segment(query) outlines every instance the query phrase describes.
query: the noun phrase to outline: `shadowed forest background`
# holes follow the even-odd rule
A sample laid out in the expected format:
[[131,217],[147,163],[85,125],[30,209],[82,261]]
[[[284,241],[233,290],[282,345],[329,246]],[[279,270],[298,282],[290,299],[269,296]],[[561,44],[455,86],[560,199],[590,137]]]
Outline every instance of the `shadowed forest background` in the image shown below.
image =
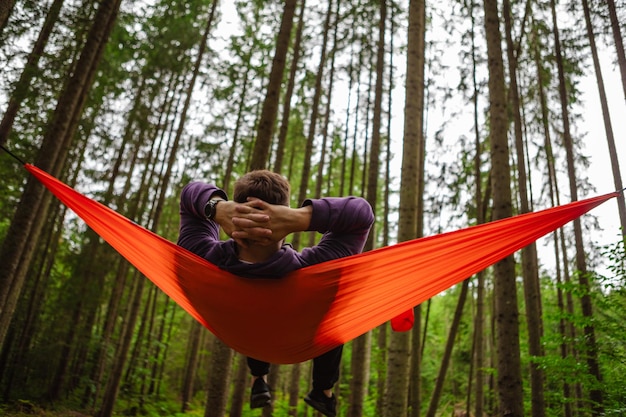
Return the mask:
[[[292,184],[292,207],[309,197],[360,195],[375,208],[376,222],[365,250],[554,206],[624,187],[619,163],[626,164],[622,118],[626,109],[625,2],[621,0],[523,0],[371,1],[63,0],[2,0],[0,7],[0,146],[174,243],[178,232],[178,197],[183,186],[195,178],[215,183],[230,192],[237,177],[252,169],[267,168],[285,175]],[[310,384],[310,363],[273,367],[269,378],[275,400],[271,409],[248,410],[249,382],[244,357],[222,344],[141,275],[53,197],[4,151],[0,151],[0,415],[142,416],[314,416],[301,400]],[[623,196],[608,202],[601,218],[589,214],[415,308],[415,325],[410,332],[394,332],[385,324],[348,343],[344,352],[340,383],[336,386],[340,416],[618,416],[626,414],[626,272],[624,244],[626,213]],[[290,239],[296,249],[315,243],[319,235],[301,234]],[[593,176],[591,153],[604,161],[604,175]],[[593,108],[584,99],[595,96]]]

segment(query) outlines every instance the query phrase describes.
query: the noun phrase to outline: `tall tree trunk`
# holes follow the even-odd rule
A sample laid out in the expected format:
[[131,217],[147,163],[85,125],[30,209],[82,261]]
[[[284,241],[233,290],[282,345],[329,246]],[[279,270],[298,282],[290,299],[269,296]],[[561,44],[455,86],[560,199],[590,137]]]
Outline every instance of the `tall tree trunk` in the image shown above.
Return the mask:
[[[422,237],[424,232],[424,205],[426,142],[423,116],[426,112],[425,85],[426,45],[425,39],[426,33],[426,1],[410,2],[409,19],[409,31],[413,30],[415,39],[408,42],[414,42],[413,48],[416,48],[413,52],[418,61],[412,61],[415,66],[410,70],[415,72],[415,79],[411,82],[418,84],[411,88],[418,88],[411,94],[417,94],[416,101],[412,106],[416,105],[414,116],[406,112],[405,117],[416,117],[416,121],[412,123],[412,128],[419,129],[419,134],[417,156],[417,201],[415,217],[416,217],[416,237]],[[409,401],[411,417],[417,417],[421,416],[422,397],[421,366],[425,337],[421,338],[422,328],[422,305],[413,308],[413,326],[411,343],[410,390]],[[424,324],[424,333],[426,328]]]
[[[378,26],[379,34],[377,48],[376,76],[374,106],[372,129],[372,137],[367,186],[367,200],[376,212],[378,184],[380,149],[380,135],[382,111],[382,103],[384,67],[386,13],[386,0],[381,0],[379,10],[380,14]],[[352,342],[352,374],[348,417],[360,417],[363,413],[363,405],[367,390],[371,348],[371,332],[367,332]],[[374,249],[375,231],[372,227],[365,246],[365,252]]]
[[272,137],[274,131],[278,109],[279,100],[288,49],[290,41],[297,0],[285,0],[283,13],[281,24],[276,42],[276,50],[274,56],[264,103],[258,125],[258,130],[253,152],[253,157],[250,167],[252,170],[265,168],[267,164],[271,145]]
[[[77,121],[92,83],[106,43],[117,16],[121,0],[103,0],[98,8],[93,24],[74,71],[59,98],[58,103],[41,145],[35,165],[54,176],[59,176],[72,143]],[[0,270],[0,347],[3,343],[32,257],[34,245],[38,242],[42,226],[42,219],[46,218],[52,195],[44,192],[44,187],[35,178],[29,178],[3,243],[0,255],[0,263],[5,266]]]
[[[589,40],[592,56],[602,111],[605,130],[608,145],[614,183],[616,190],[623,190],[623,186],[617,152],[605,88],[598,53],[596,46],[588,0],[583,0],[582,2],[585,18],[588,40]],[[624,198],[624,192],[617,196],[618,211],[622,232],[622,237],[626,240],[626,206]]]
[[239,354],[236,355],[237,368],[234,380],[231,397],[231,403],[229,417],[241,417],[243,413],[244,401],[248,378],[248,370],[246,356]]
[[[360,173],[361,175],[361,191],[360,196],[366,199],[368,190],[367,187],[369,170],[368,169],[369,160],[368,159],[368,153],[370,145],[370,125],[367,121],[370,117],[374,118],[373,113],[370,111],[372,102],[372,81],[375,68],[374,63],[372,62],[374,55],[372,48],[368,44],[366,48],[367,53],[368,63],[365,67],[368,71],[368,77],[366,93],[365,118],[363,137],[364,137],[363,146],[363,155],[361,159],[364,162]],[[374,38],[373,24],[370,30],[370,34],[367,39]],[[372,236],[372,232],[375,228],[375,224],[374,224],[368,236]],[[371,207],[375,210],[376,209],[375,205]]]
[[[384,206],[383,219],[383,247],[388,246],[390,237],[390,224],[389,220],[390,210],[391,176],[391,163],[392,155],[391,151],[392,133],[392,126],[394,79],[394,63],[393,59],[395,51],[394,46],[394,35],[395,31],[394,8],[392,7],[389,14],[390,28],[389,57],[389,66],[388,85],[389,91],[387,105],[387,132],[385,178],[385,185],[383,202]],[[388,331],[389,327],[388,323],[384,323],[377,328],[377,340],[378,354],[374,362],[374,368],[376,371],[376,378],[377,382],[376,387],[377,396],[375,410],[377,415],[382,416],[386,407],[385,394],[385,386],[387,370]],[[420,378],[420,374],[413,374],[414,368],[412,365],[410,377],[414,381]],[[416,394],[414,390],[415,384],[410,384],[411,391],[409,395],[410,401]],[[411,365],[415,364],[414,360]]]
[[[380,154],[382,106],[383,94],[383,85],[385,62],[385,37],[387,13],[386,0],[381,0],[379,10],[380,14],[378,27],[379,33],[377,48],[376,71],[375,91],[372,126],[372,136],[367,184],[367,191],[366,198],[376,213],[378,188],[378,180],[380,173]],[[365,250],[374,250],[376,233],[375,224],[371,229],[365,246]]]
[[[420,191],[423,187],[424,145],[423,119],[424,109],[425,27],[425,2],[421,0],[411,0],[409,4],[409,17],[405,91],[404,128],[398,227],[398,241],[406,241],[420,236],[423,232],[418,226],[424,213],[420,209],[422,196]],[[419,374],[419,358],[410,358],[411,332],[392,332],[390,340],[386,399],[387,397],[386,417],[398,417],[406,415],[409,407],[407,395],[409,387],[410,360],[417,361],[418,368],[415,372]],[[410,408],[419,412],[422,400],[418,396],[413,396]],[[419,393],[419,386],[412,390]],[[420,383],[418,380],[411,383]]]
[[184,370],[183,384],[181,396],[181,412],[184,413],[188,411],[190,403],[193,398],[194,388],[194,382],[198,365],[198,360],[200,348],[201,333],[203,328],[201,324],[194,320],[191,325],[191,330],[188,336],[189,337],[188,348]]
[[239,139],[240,141],[240,130],[243,124],[244,114],[247,102],[247,93],[251,68],[248,66],[245,73],[244,78],[241,84],[241,95],[238,107],[237,118],[233,135],[233,140],[230,148],[222,185],[224,191],[229,194],[235,160],[235,153],[240,150]]
[[288,391],[289,398],[288,402],[289,408],[288,415],[293,417],[297,417],[298,406],[300,394],[300,389],[299,389],[302,365],[300,363],[292,364],[291,370],[289,388],[289,393]]
[[[337,0],[335,11],[336,20],[333,32],[333,42],[330,48],[331,52],[329,79],[327,88],[328,94],[327,94],[322,132],[322,143],[320,147],[320,158],[317,165],[317,170],[315,182],[315,190],[312,198],[322,198],[322,187],[324,183],[324,168],[327,166],[329,181],[332,176],[332,159],[326,164],[326,158],[328,145],[328,129],[332,113],[331,107],[335,72],[335,61],[336,51],[338,47],[338,27],[339,13],[341,4],[341,0]],[[308,246],[314,246],[316,235],[310,232]],[[331,143],[332,146],[332,138]]]
[[[339,14],[341,5],[341,0],[337,0],[335,8],[335,20],[332,45],[330,48],[331,52],[329,79],[328,84],[325,110],[324,113],[324,121],[322,131],[322,144],[320,148],[320,159],[318,163],[317,177],[314,198],[322,198],[323,175],[327,152],[328,134],[329,126],[332,113],[332,100],[335,71],[335,62],[336,52],[339,46],[338,41]],[[330,162],[328,164],[328,176],[331,176],[332,168]],[[311,246],[315,243],[312,240]]]
[[371,358],[371,331],[367,332],[352,341],[351,375],[350,386],[350,395],[348,403],[348,410],[346,415],[349,417],[362,417],[364,408],[364,400],[367,394],[368,380]]
[[[298,202],[304,201],[307,197],[308,187],[311,168],[311,160],[315,135],[319,113],[319,105],[322,92],[322,83],[326,59],[331,17],[333,13],[332,5],[334,1],[330,0],[328,4],[323,31],[323,39],[321,49],[314,90],[313,101],[311,107],[311,114],[309,123],[304,156],[301,181],[298,194]],[[301,233],[295,233],[292,242],[295,249],[300,247]]]
[[[532,53],[537,72],[537,80],[539,105],[541,110],[541,114],[542,132],[544,136],[544,145],[548,170],[548,181],[552,206],[558,205],[558,193],[555,164],[552,149],[552,144],[546,94],[544,87],[544,71],[541,64],[541,59],[539,47],[539,40],[536,31],[536,25],[533,25],[533,49]],[[570,384],[565,380],[563,384],[564,408],[563,412],[565,417],[572,417],[571,396]],[[557,261],[557,282],[562,283],[560,263],[561,258],[559,248],[559,233],[555,230],[554,237],[555,258]],[[560,320],[559,330],[564,341],[561,345],[561,354],[562,358],[568,357],[568,347],[565,341],[567,339],[566,322],[564,318]],[[563,300],[563,290],[559,284],[557,287],[557,293],[559,309],[565,317],[566,312]],[[567,254],[563,254],[565,258]]]
[[[354,42],[350,42],[350,60],[348,68],[348,84],[347,88],[348,92],[344,129],[344,136],[342,154],[341,171],[339,196],[344,196],[346,179],[347,175],[346,169],[348,156],[349,142],[349,135],[350,117],[352,113],[351,105],[352,93],[354,78],[354,67],[353,63],[354,57]],[[358,101],[358,94],[357,96],[357,103]],[[351,193],[351,190],[347,191]]]
[[0,4],[0,36],[7,23],[15,5],[16,0],[3,0]]
[[[30,86],[31,81],[35,74],[37,69],[39,60],[49,39],[50,34],[58,19],[64,0],[54,0],[47,13],[44,23],[32,50],[28,56],[26,63],[18,81],[14,88],[6,110],[0,123],[0,145],[4,145],[7,141],[9,134],[11,133],[14,121],[23,101],[26,97]],[[0,19],[2,19],[1,14],[0,10]]]
[[[578,201],[578,191],[574,155],[573,142],[570,130],[569,117],[569,108],[559,35],[557,20],[555,0],[551,0],[551,4],[554,36],[556,59],[557,64],[563,128],[563,140],[566,154],[570,193],[572,201]],[[582,234],[581,219],[574,219],[574,227],[576,258],[576,264],[580,287],[584,292],[580,299],[583,316],[591,322],[593,311],[590,293],[591,289],[588,274]],[[592,324],[586,324],[583,329],[585,337],[584,342],[586,346],[586,356],[589,372],[599,385],[602,380],[601,372],[598,361],[598,351],[594,328]],[[590,400],[592,401],[593,415],[601,415],[603,411],[603,394],[601,389],[596,386],[590,389]]]
[[[475,150],[474,163],[475,188],[476,224],[484,223],[485,219],[483,215],[486,208],[483,197],[483,178],[481,169],[483,149],[481,142],[478,117],[479,111],[478,103],[479,89],[477,78],[476,33],[474,10],[475,4],[473,0],[469,4],[470,9],[471,29],[472,80],[473,92],[472,96],[474,131],[474,146]],[[484,351],[485,341],[483,336],[485,321],[485,287],[484,283],[485,271],[477,273],[476,294],[476,308],[474,324],[474,352],[473,359],[476,371],[475,376],[475,403],[474,411],[475,417],[483,417],[485,397],[484,399],[485,362]]]
[[625,100],[626,100],[626,53],[625,53],[623,41],[621,33],[620,24],[617,14],[614,0],[606,0],[606,3],[609,10],[609,14],[617,56],[621,77],[623,91]]
[[133,278],[134,283],[131,298],[131,304],[126,316],[120,337],[120,344],[117,348],[115,354],[115,359],[111,371],[100,410],[95,415],[98,417],[112,417],[114,406],[116,402],[118,392],[128,351],[129,351],[140,307],[145,282],[145,278],[135,271]]
[[469,278],[462,282],[462,286],[461,291],[451,326],[449,332],[445,347],[441,365],[439,369],[428,410],[427,409],[426,417],[435,417],[437,413],[437,409],[443,388],[443,385],[451,357],[452,352],[458,329],[460,325],[462,317],[464,305],[467,297],[469,282]]
[[204,417],[221,417],[225,416],[228,396],[228,388],[230,384],[230,375],[232,360],[234,355],[234,351],[220,340],[214,337],[214,342],[211,351],[211,360],[208,386]]
[[[508,139],[507,134],[507,110],[498,8],[498,0],[484,0],[485,30],[487,44],[489,79],[489,115],[491,162],[492,166],[491,179],[493,190],[493,218],[497,220],[512,216],[512,205]],[[520,358],[519,331],[519,318],[515,274],[515,263],[512,255],[494,265],[495,287],[495,302],[497,356],[499,415],[515,417],[524,416],[522,381]]]
[[377,340],[378,356],[374,361],[374,368],[376,371],[377,384],[376,385],[376,390],[378,394],[376,400],[375,415],[380,416],[385,415],[386,403],[386,380],[388,356],[388,331],[389,327],[388,323],[384,323],[377,328],[378,334]]
[[304,13],[306,9],[306,0],[301,0],[297,29],[293,49],[293,54],[290,67],[289,79],[283,100],[283,106],[281,118],[281,124],[279,130],[274,164],[273,171],[281,174],[285,150],[286,139],[290,120],[291,102],[295,85],[295,81],[299,62],[300,62],[303,27],[304,27]]
[[[528,180],[525,157],[519,94],[517,79],[517,62],[516,47],[512,38],[511,7],[510,0],[503,0],[503,6],[509,75],[509,97],[510,109],[513,115],[518,178],[518,184],[520,208],[521,214],[531,212],[527,188]],[[543,356],[543,351],[541,343],[543,332],[541,297],[539,282],[537,251],[536,244],[532,243],[522,249],[522,265],[526,315],[528,334],[528,345],[529,353],[532,358],[539,358]],[[531,359],[530,364],[531,409],[534,417],[545,417],[544,380],[544,374],[539,363]],[[517,44],[522,44],[520,39]]]

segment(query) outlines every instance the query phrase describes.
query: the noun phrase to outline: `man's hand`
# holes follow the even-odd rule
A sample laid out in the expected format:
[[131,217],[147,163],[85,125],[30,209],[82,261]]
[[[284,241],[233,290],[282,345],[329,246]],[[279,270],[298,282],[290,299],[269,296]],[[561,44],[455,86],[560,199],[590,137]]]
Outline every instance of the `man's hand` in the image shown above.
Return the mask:
[[282,240],[291,233],[307,230],[309,226],[312,212],[312,207],[308,206],[295,209],[281,205],[273,205],[258,199],[250,198],[246,203],[240,204],[235,207],[235,214],[232,218],[232,224],[237,227],[232,232],[231,237],[239,241],[245,239],[263,245],[268,245]]
[[[234,239],[239,244],[247,247],[246,240],[257,241],[264,244],[269,242],[268,237],[272,235],[272,231],[268,226],[269,220],[268,216],[253,209],[252,203],[239,203],[224,200],[219,202],[216,208],[216,214],[213,220],[220,225],[226,234]],[[248,226],[243,228],[235,224],[233,220],[242,214],[249,221]]]

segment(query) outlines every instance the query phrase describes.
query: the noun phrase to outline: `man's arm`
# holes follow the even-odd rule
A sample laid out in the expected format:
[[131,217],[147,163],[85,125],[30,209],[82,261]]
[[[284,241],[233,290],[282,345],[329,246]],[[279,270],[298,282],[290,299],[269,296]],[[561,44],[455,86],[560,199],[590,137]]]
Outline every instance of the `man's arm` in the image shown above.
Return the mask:
[[217,240],[219,242],[219,225],[212,221],[206,220],[205,207],[210,198],[218,198],[227,199],[226,194],[215,185],[198,182],[192,182],[184,187],[181,193],[180,202],[180,220],[178,244],[186,249],[191,251],[201,256],[205,256]]
[[[268,221],[266,216],[261,213],[252,212],[245,207],[249,203],[239,204],[228,200],[225,192],[214,185],[201,182],[192,182],[183,188],[180,200],[180,224],[178,244],[195,253],[200,254],[206,253],[215,242],[219,240],[219,228],[222,227],[227,235],[232,237],[233,232],[237,229],[232,220],[234,216],[241,215],[240,210],[244,211],[246,217],[255,222],[255,227],[245,231],[245,235],[252,239],[262,239],[271,234],[271,231],[262,225]],[[207,209],[210,200],[220,200],[213,207],[213,212]],[[233,237],[241,244],[246,244],[237,237]],[[207,218],[213,213],[213,218]]]
[[374,221],[373,211],[370,205],[365,199],[358,197],[328,197],[319,199],[313,199],[305,201],[305,205],[310,204],[313,208],[313,214],[309,230],[313,230],[323,234],[322,240],[314,247],[304,249],[302,253],[309,263],[316,263],[356,254],[362,251]]

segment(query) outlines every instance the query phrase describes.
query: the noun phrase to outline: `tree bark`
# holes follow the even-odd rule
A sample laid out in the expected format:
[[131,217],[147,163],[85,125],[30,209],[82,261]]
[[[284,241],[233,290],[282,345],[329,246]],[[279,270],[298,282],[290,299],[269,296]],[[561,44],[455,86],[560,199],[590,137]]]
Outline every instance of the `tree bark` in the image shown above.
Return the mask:
[[[420,227],[423,210],[420,211],[424,178],[424,140],[423,125],[424,103],[425,31],[425,2],[421,0],[411,0],[409,4],[409,20],[405,88],[404,130],[398,229],[398,241],[406,241],[420,236],[423,232]],[[409,407],[408,398],[410,360],[417,361],[413,372],[419,374],[419,358],[411,358],[411,332],[392,332],[390,338],[389,359],[387,381],[387,399],[386,416],[395,417],[406,415]],[[410,408],[419,412],[421,405],[421,397],[413,395],[411,401]],[[412,390],[419,393],[419,385]],[[411,383],[419,384],[419,379]]]
[[232,359],[235,352],[216,337],[211,350],[211,361],[206,403],[204,417],[225,417],[228,394],[228,389],[230,382],[230,374]]
[[194,320],[191,325],[191,329],[188,336],[189,339],[188,348],[184,370],[183,384],[181,396],[181,412],[184,413],[189,410],[189,406],[193,398],[194,388],[194,382],[196,375],[200,347],[201,333],[203,328],[201,324]]
[[[493,218],[497,220],[512,216],[512,205],[508,139],[507,134],[507,107],[505,93],[504,73],[499,25],[498,0],[484,0],[485,30],[487,44],[489,79],[489,114],[491,162],[492,166],[491,177],[493,192]],[[519,338],[519,317],[515,276],[515,263],[512,255],[494,265],[495,287],[495,303],[497,356],[499,415],[515,417],[522,417],[524,413]]]
[[248,370],[246,356],[240,354],[236,354],[237,369],[235,374],[231,397],[231,403],[229,417],[241,417],[243,413],[245,393],[247,393],[246,389],[248,378]]
[[1,35],[8,21],[17,0],[3,0],[0,4],[0,35]]
[[361,417],[363,413],[364,400],[367,394],[368,380],[371,358],[371,330],[352,341],[351,379],[350,382],[350,395],[348,403],[348,410],[346,415],[349,417]]
[[[544,90],[544,71],[541,64],[541,57],[538,44],[539,40],[536,31],[536,27],[533,27],[533,36],[535,40],[533,53],[533,57],[537,72],[538,97],[541,114],[542,133],[544,136],[544,146],[546,159],[548,170],[548,181],[550,197],[552,206],[558,205],[559,198],[554,157],[552,150],[552,142],[550,130],[550,123],[548,111],[546,94]],[[572,417],[571,396],[570,384],[565,380],[563,383],[563,395],[565,399],[563,412],[565,417]],[[562,283],[560,263],[561,265],[561,257],[559,249],[559,231],[554,231],[554,242],[555,258],[557,261],[557,284]],[[564,341],[561,345],[561,357],[564,358],[568,356],[568,346],[565,341],[567,337],[567,330],[565,319],[560,319],[559,329]],[[563,291],[560,285],[557,285],[557,294],[559,309],[565,316],[565,304],[563,300]],[[567,268],[566,262],[563,268]]]
[[[614,135],[602,73],[601,67],[596,46],[588,0],[583,0],[582,2],[585,18],[587,34],[590,46],[602,111],[605,130],[608,145],[615,190],[622,190],[624,187],[621,179],[621,175]],[[617,196],[618,212],[622,233],[622,237],[626,240],[626,206],[624,196],[624,192]],[[622,50],[622,56],[624,51]]]
[[284,71],[286,64],[286,57],[289,47],[297,0],[286,0],[278,36],[276,43],[276,50],[274,56],[264,103],[258,125],[258,130],[253,152],[253,157],[250,167],[251,170],[260,169],[264,169],[267,164],[278,110],[278,106]]
[[425,417],[434,417],[437,415],[437,411],[442,392],[446,374],[448,369],[456,336],[461,322],[464,307],[467,296],[469,284],[469,280],[467,278],[462,284],[461,291],[446,343],[441,365],[438,373],[428,409]]
[[304,24],[304,13],[306,9],[306,0],[301,0],[297,29],[293,49],[293,54],[290,67],[289,79],[283,100],[283,105],[281,119],[281,124],[279,130],[275,158],[273,168],[274,172],[281,173],[283,169],[283,163],[286,139],[290,120],[291,106],[291,102],[295,85],[296,76],[301,54],[302,36]]
[[[511,7],[510,0],[503,0],[503,6],[509,75],[509,87],[508,91],[510,107],[513,116],[517,165],[519,198],[521,214],[531,212],[527,187],[528,179],[522,129],[522,122],[518,84],[516,47],[512,38]],[[530,358],[539,358],[544,355],[541,343],[543,332],[541,293],[539,285],[539,278],[537,252],[536,244],[532,243],[522,249],[522,260],[523,282],[525,301],[525,309],[528,332],[528,346]],[[539,363],[531,359],[530,366],[531,410],[534,417],[545,417],[544,374]]]
[[[482,417],[484,413],[485,398],[484,391],[485,374],[484,370],[485,366],[484,348],[485,344],[484,336],[485,316],[485,271],[477,273],[476,294],[476,309],[474,323],[474,349],[473,361],[475,369],[475,394],[474,411],[475,417]],[[485,219],[483,214],[487,207],[483,198],[483,177],[481,169],[483,149],[480,136],[478,115],[479,111],[478,103],[479,89],[477,78],[476,35],[476,30],[474,12],[474,1],[470,1],[471,39],[472,77],[473,94],[472,95],[474,130],[474,146],[475,150],[474,161],[475,190],[476,218],[476,224],[484,223]]]
[[[379,34],[377,46],[376,73],[375,90],[372,126],[372,135],[367,186],[367,193],[366,198],[376,213],[378,188],[378,180],[380,172],[381,123],[382,113],[383,85],[385,62],[385,37],[387,13],[386,0],[380,0],[379,14],[380,13],[378,26]],[[371,229],[365,246],[365,250],[370,250],[374,249],[376,232],[374,223]]]
[[610,18],[613,36],[616,48],[616,52],[618,60],[618,65],[620,70],[622,85],[625,101],[626,99],[626,53],[625,53],[623,41],[621,33],[620,24],[617,14],[614,0],[606,0],[606,3],[609,10],[609,18]]
[[300,363],[292,364],[290,376],[289,391],[288,393],[289,397],[288,403],[289,407],[288,415],[293,417],[297,417],[298,405],[300,397],[300,389],[299,389],[301,373],[302,366]]
[[[314,90],[313,101],[311,107],[311,112],[305,149],[304,156],[301,181],[298,194],[298,202],[303,202],[307,197],[310,173],[311,169],[311,160],[315,135],[319,113],[319,105],[322,92],[322,82],[326,60],[331,17],[333,13],[332,8],[333,1],[329,0],[324,26],[322,43]],[[295,233],[293,237],[292,244],[296,249],[300,247],[301,233]]]
[[[578,191],[576,170],[575,166],[573,142],[570,130],[569,117],[569,108],[562,55],[557,21],[555,0],[551,0],[551,4],[553,24],[553,30],[559,86],[559,95],[561,103],[561,108],[563,128],[563,141],[566,152],[567,168],[571,201],[578,201]],[[584,292],[580,300],[583,317],[591,320],[593,316],[593,308],[590,294],[591,289],[588,274],[582,234],[582,227],[580,218],[573,221],[576,253],[576,263],[579,285]],[[597,382],[601,384],[602,378],[598,360],[598,349],[593,325],[587,323],[584,327],[584,342],[586,346],[586,357],[589,373]],[[592,415],[601,415],[603,411],[603,394],[601,388],[590,388],[589,396],[592,403]]]

